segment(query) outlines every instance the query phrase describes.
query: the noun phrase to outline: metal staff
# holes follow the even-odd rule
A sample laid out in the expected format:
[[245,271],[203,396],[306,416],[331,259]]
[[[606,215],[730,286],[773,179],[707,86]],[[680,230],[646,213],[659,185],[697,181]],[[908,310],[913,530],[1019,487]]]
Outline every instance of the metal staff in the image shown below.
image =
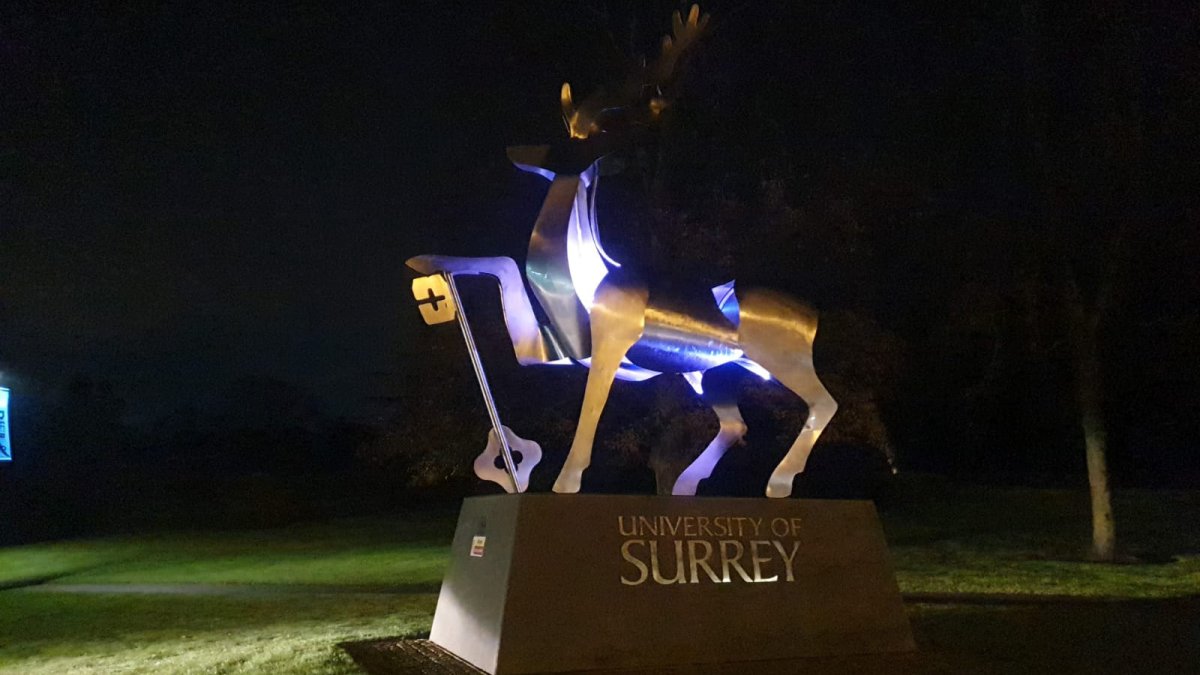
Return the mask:
[[453,274],[447,272],[445,275],[451,298],[457,310],[456,315],[485,404],[492,426],[501,446],[501,453],[514,493],[520,493],[520,487],[517,480],[516,467],[509,444],[503,429],[490,389],[465,311],[464,306],[460,300]]

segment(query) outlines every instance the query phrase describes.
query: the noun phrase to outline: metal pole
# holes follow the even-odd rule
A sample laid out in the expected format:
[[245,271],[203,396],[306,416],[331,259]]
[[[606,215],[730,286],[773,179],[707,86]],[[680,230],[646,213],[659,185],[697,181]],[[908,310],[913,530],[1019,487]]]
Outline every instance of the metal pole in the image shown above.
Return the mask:
[[469,324],[463,304],[460,299],[452,272],[445,275],[452,299],[457,310],[456,314],[459,326],[463,335],[492,426],[500,442],[502,457],[515,493],[521,492],[517,479],[515,462],[501,423]]

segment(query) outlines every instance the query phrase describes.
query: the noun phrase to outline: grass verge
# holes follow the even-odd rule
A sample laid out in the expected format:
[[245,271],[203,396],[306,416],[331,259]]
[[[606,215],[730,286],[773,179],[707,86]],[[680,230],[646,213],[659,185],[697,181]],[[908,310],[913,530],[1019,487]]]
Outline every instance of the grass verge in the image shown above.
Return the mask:
[[358,671],[337,643],[393,635],[417,635],[428,630],[437,596],[430,594],[388,597],[359,595],[303,597],[296,596],[237,598],[57,594],[11,590],[5,591],[0,611],[0,673],[42,674],[79,673],[350,673]]
[[1089,498],[1085,490],[1049,490],[963,486],[928,477],[917,477],[901,483],[901,494],[881,511],[899,586],[903,592],[1081,596],[1144,599],[1180,597],[1200,594],[1200,493],[1172,491],[1124,491],[1114,496],[1119,548],[1131,564],[1100,564],[1087,561],[1090,538]]
[[441,581],[456,514],[444,511],[407,513],[396,517],[346,520],[266,530],[223,532],[182,532],[49,543],[0,549],[0,585],[15,585],[27,580],[52,579],[57,583],[234,584],[348,585],[409,586],[434,590]]

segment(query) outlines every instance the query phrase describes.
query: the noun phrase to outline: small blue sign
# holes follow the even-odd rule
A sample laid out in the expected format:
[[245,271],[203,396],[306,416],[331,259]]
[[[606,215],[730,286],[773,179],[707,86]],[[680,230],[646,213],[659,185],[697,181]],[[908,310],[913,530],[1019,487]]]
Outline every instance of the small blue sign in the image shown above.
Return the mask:
[[12,461],[12,448],[10,440],[10,428],[9,407],[10,389],[0,387],[0,462]]

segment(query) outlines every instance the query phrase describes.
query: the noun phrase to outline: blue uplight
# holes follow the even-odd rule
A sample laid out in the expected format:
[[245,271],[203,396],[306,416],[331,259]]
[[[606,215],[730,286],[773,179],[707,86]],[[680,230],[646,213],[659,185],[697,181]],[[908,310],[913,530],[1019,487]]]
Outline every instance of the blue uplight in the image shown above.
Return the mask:
[[0,387],[0,462],[12,461],[12,446],[10,440],[10,424],[9,409],[10,389]]

